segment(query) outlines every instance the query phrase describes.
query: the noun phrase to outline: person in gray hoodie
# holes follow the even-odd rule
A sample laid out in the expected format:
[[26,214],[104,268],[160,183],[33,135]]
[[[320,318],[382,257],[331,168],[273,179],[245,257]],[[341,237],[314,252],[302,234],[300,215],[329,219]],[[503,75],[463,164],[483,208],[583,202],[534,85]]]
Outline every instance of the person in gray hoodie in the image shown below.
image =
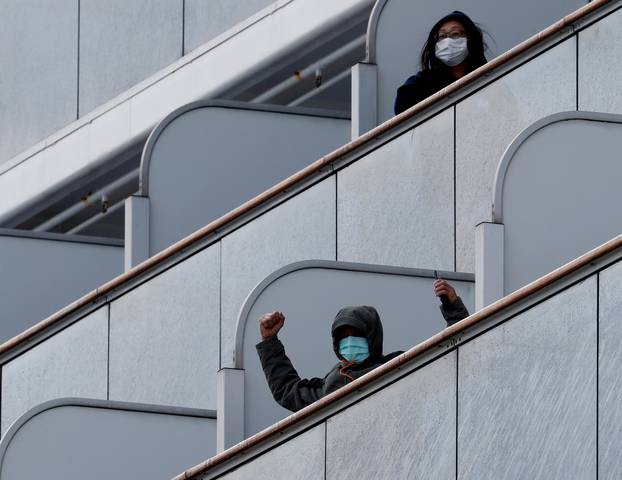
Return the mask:
[[[301,379],[285,352],[284,346],[276,335],[285,323],[285,316],[278,311],[265,314],[260,317],[259,322],[262,341],[256,346],[267,382],[274,398],[280,405],[291,411],[298,411],[402,353],[398,351],[383,355],[383,327],[379,316],[375,308],[370,306],[353,306],[342,308],[336,315],[331,328],[334,351],[339,361],[323,378]],[[437,280],[434,284],[435,294],[444,300],[440,308],[446,321],[450,325],[468,316],[468,312],[461,299],[456,294],[452,286],[446,280]]]

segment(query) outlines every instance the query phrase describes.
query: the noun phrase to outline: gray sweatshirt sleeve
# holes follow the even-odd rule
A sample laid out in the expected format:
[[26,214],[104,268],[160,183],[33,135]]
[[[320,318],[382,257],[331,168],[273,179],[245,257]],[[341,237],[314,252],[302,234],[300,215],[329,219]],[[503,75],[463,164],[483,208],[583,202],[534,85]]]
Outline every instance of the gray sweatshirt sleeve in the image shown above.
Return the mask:
[[449,326],[469,316],[469,313],[459,296],[455,301],[449,305],[447,307],[441,304],[439,307],[444,318]]
[[273,336],[256,345],[263,370],[274,399],[285,408],[291,411],[297,411],[314,402],[323,396],[323,390],[324,380],[320,378],[301,379],[287,356],[283,345],[277,337]]

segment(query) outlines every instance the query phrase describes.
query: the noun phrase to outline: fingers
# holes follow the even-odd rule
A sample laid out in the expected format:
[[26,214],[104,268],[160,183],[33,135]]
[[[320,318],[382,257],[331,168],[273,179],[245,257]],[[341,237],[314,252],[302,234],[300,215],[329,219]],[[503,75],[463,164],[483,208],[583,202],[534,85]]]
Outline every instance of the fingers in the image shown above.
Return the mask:
[[445,293],[447,293],[447,288],[448,290],[449,285],[445,280],[439,279],[435,281],[433,285],[435,294],[438,295]]
[[259,318],[260,333],[264,339],[276,334],[284,325],[285,317],[281,312],[276,311],[274,312],[266,313]]
[[439,297],[442,295],[446,295],[453,302],[457,297],[455,290],[450,283],[442,279],[438,279],[433,283],[434,291],[435,295]]
[[285,318],[282,312],[276,311],[271,313],[271,317],[273,321],[273,325],[276,325],[284,323]]

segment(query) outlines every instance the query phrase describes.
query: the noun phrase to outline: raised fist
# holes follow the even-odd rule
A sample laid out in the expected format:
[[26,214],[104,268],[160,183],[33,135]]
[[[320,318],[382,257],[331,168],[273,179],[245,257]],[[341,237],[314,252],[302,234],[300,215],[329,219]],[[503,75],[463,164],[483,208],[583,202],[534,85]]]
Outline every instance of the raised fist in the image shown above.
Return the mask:
[[275,311],[276,312],[267,313],[263,315],[259,318],[259,324],[262,340],[265,340],[277,334],[284,324],[285,318],[281,312]]

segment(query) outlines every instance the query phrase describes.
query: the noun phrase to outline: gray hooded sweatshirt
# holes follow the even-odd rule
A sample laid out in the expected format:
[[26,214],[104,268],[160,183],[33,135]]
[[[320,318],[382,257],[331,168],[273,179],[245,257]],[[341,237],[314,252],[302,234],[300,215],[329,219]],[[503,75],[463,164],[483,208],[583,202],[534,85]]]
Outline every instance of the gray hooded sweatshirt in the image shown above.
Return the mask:
[[[291,411],[298,411],[386,362],[402,353],[398,351],[383,356],[383,330],[379,315],[374,307],[367,306],[343,307],[336,316],[331,329],[334,352],[341,363],[337,364],[322,378],[301,379],[287,356],[283,345],[275,335],[255,345],[269,386],[275,400],[285,408]],[[349,365],[339,353],[339,339],[336,333],[339,327],[349,326],[362,331],[368,342],[370,356],[360,364]],[[441,311],[447,322],[451,324],[468,316],[468,312],[459,298],[449,307],[441,306]]]

